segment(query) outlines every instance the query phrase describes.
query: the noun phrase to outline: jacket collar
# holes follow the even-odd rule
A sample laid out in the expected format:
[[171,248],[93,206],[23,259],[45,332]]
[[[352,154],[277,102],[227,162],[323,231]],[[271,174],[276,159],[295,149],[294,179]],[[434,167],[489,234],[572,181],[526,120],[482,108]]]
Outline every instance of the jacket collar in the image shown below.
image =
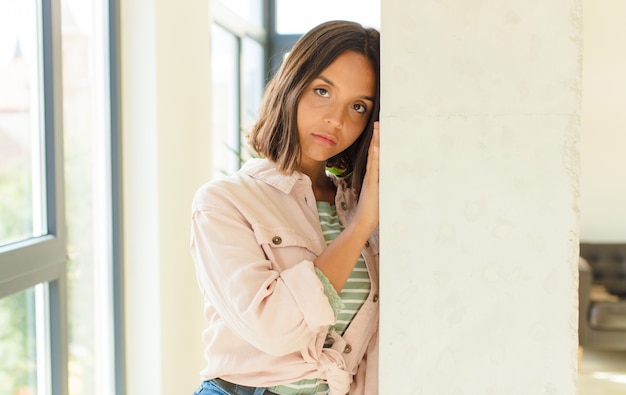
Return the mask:
[[267,159],[257,158],[252,158],[245,163],[241,171],[253,178],[260,180],[278,189],[284,193],[289,194],[297,182],[305,182],[310,185],[311,183],[309,177],[299,172],[295,172],[290,175],[288,174],[283,174],[278,171],[275,163]]
[[[295,185],[299,182],[303,182],[310,186],[311,182],[310,178],[306,175],[300,172],[296,171],[291,174],[283,174],[276,169],[276,163],[264,158],[252,158],[247,161],[242,168],[241,171],[253,178],[261,180],[287,194],[291,193]],[[329,173],[335,185],[341,189],[346,188],[345,180],[339,178]]]

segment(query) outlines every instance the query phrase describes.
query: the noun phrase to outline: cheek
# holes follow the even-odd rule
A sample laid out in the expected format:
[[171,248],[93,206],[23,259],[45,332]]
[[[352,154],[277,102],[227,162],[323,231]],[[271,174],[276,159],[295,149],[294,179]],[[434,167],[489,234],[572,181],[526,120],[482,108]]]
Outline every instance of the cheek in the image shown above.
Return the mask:
[[367,125],[367,118],[366,120],[365,117],[358,119],[351,122],[350,129],[350,134],[352,139],[355,140],[363,133]]
[[296,126],[298,134],[300,137],[310,129],[310,125],[311,123],[309,117],[307,117],[306,112],[302,112],[304,113],[299,113],[296,118]]
[[351,145],[360,137],[363,132],[364,126],[360,126],[351,131],[347,140],[347,146]]
[[296,126],[299,134],[300,133],[301,133],[305,127],[306,123],[306,111],[302,111],[301,106],[298,106],[297,110],[296,111]]

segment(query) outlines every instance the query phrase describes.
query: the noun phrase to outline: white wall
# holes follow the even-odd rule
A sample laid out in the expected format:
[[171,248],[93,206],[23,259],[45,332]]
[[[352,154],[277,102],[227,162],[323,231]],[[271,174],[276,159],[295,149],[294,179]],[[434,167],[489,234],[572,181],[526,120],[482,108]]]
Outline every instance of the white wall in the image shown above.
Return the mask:
[[583,0],[584,13],[583,88],[581,116],[581,240],[593,242],[626,242],[626,72],[626,2],[622,0]]
[[575,394],[577,355],[578,132],[581,74],[581,3],[577,0],[488,0],[476,1],[424,0],[420,1],[386,0],[382,1],[382,66],[381,163],[381,394]]
[[135,0],[120,2],[121,24],[121,50],[124,250],[126,374],[127,394],[191,394],[200,383],[199,370],[204,366],[201,332],[204,325],[201,301],[189,248],[191,202],[194,191],[210,177],[210,89],[209,26],[208,1],[188,1],[182,3],[169,0]]

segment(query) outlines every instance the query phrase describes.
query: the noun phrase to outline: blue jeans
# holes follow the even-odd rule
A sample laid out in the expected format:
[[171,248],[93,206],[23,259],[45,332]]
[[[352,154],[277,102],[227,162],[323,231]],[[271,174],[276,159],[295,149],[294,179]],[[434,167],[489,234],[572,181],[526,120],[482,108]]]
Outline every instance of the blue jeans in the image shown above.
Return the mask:
[[248,387],[227,382],[218,378],[218,379],[209,380],[203,382],[193,395],[272,395],[273,393],[263,388]]

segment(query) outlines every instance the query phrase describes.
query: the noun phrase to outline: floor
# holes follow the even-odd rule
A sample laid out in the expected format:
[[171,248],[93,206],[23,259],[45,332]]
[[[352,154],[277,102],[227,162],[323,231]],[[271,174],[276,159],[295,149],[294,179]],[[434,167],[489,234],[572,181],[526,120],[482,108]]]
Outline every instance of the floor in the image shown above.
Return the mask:
[[585,349],[582,354],[582,362],[579,370],[578,387],[578,395],[626,395],[626,351],[602,351]]

